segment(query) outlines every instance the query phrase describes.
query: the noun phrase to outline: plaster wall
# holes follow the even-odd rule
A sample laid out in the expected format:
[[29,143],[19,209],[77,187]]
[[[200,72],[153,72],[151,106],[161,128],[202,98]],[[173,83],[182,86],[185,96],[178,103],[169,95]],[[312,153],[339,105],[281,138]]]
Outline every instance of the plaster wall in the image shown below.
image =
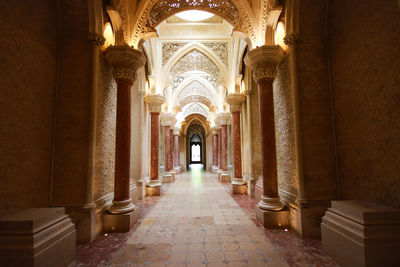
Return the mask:
[[395,0],[380,1],[376,0],[359,1],[353,0],[346,1],[331,1],[329,8],[329,40],[331,64],[332,81],[335,109],[335,121],[337,138],[338,165],[340,178],[341,194],[342,199],[368,199],[393,207],[400,208],[400,159],[399,155],[400,147],[400,90],[400,45],[400,20],[399,3]]
[[333,134],[330,92],[328,77],[328,73],[327,54],[325,41],[325,16],[326,10],[325,1],[315,0],[302,0],[300,4],[299,26],[300,36],[300,40],[297,44],[297,59],[299,103],[299,115],[301,131],[300,136],[302,145],[301,149],[302,153],[304,184],[304,191],[306,199],[310,201],[327,201],[338,197],[336,164],[335,153],[335,146]]
[[51,169],[53,119],[57,69],[57,3],[53,1],[9,1],[0,8],[0,31],[3,35],[0,53],[0,175],[0,213],[4,215],[22,209],[30,207],[42,207],[48,205]]
[[62,27],[61,34],[62,42],[60,62],[60,86],[58,92],[57,119],[56,131],[54,176],[52,180],[51,199],[51,205],[72,206],[79,206],[85,204],[88,161],[89,127],[90,95],[90,84],[92,65],[92,52],[91,45],[88,41],[88,2],[77,0],[64,0],[60,2],[62,11],[61,20]]
[[[261,159],[262,161],[261,148],[261,131],[259,121],[260,116],[259,111],[258,87],[257,83],[253,79],[249,79],[251,84],[249,85],[252,89],[250,96],[251,100],[251,106],[250,111],[252,116],[251,121],[250,127],[252,127],[252,141],[251,148],[253,159],[252,157],[253,178],[257,180],[261,177],[262,173],[262,166]],[[250,71],[250,70],[246,65],[246,71]]]

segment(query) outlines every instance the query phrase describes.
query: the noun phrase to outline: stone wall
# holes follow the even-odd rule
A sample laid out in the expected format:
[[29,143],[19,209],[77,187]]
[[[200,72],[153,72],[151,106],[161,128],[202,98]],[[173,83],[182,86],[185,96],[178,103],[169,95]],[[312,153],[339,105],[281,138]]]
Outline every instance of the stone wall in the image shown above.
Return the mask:
[[332,77],[332,83],[334,94],[335,120],[337,139],[337,147],[341,194],[342,199],[370,199],[392,207],[400,208],[400,159],[399,155],[400,147],[400,74],[400,20],[399,3],[395,0],[378,1],[374,0],[362,1],[350,0],[348,1],[331,1],[329,8],[329,39]]
[[113,192],[114,184],[115,154],[116,114],[116,108],[117,86],[112,76],[111,66],[107,63],[102,55],[100,55],[99,88],[97,95],[97,114],[96,137],[96,155],[94,187],[94,200],[97,200],[108,194]]
[[292,87],[291,89],[289,62],[289,58],[287,55],[277,67],[278,71],[273,85],[274,91],[274,103],[275,125],[276,141],[277,163],[278,184],[281,195],[287,201],[292,201],[297,197],[298,191],[298,182],[295,149],[295,138],[293,112]]
[[0,55],[0,177],[0,213],[4,215],[24,208],[44,206],[48,205],[51,170],[54,105],[57,71],[57,30],[58,25],[56,1],[24,1],[8,1],[0,7],[0,30],[2,37]]

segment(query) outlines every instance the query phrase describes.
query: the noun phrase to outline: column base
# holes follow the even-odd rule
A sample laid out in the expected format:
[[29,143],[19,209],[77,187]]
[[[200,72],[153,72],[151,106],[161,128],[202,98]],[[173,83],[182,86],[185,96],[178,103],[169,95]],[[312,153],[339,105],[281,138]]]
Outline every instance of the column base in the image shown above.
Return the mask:
[[180,174],[181,172],[181,167],[180,166],[176,166],[174,167],[174,171],[176,174]]
[[135,209],[135,205],[133,204],[131,199],[129,198],[130,199],[119,201],[113,200],[112,203],[113,203],[108,209],[108,213],[113,214],[121,214],[128,213],[134,210]]
[[247,188],[248,188],[247,184],[237,185],[239,184],[233,184],[232,182],[232,193],[235,194],[246,195],[247,193]]
[[261,196],[261,199],[259,203],[258,202],[258,207],[260,207],[262,209],[269,211],[276,211],[283,210],[285,207],[281,202],[279,198],[271,198],[263,196]]
[[149,184],[146,185],[146,196],[160,196],[161,194],[162,188],[161,184],[159,180],[151,180]]
[[165,172],[163,175],[162,179],[162,183],[171,183],[175,180],[174,179],[175,174],[171,172]]
[[229,182],[231,181],[231,177],[230,173],[226,171],[223,171],[218,173],[218,178],[219,182]]
[[219,166],[212,166],[211,171],[212,173],[216,173],[219,171],[217,170],[221,170],[217,167]]
[[287,228],[289,225],[289,210],[285,209],[286,210],[274,211],[270,211],[259,208],[261,207],[256,206],[256,218],[262,225],[262,226],[266,228],[281,229]]
[[16,213],[2,217],[0,221],[0,258],[1,266],[68,266],[74,260],[76,252],[76,235],[75,226],[66,214],[64,208],[32,208],[20,211]]
[[138,220],[139,210],[137,207],[136,209],[130,212],[122,214],[109,214],[107,211],[103,216],[103,232],[107,233],[114,232],[128,232],[137,221]]
[[141,179],[137,181],[138,195],[138,200],[142,200],[146,195],[146,190],[145,190],[147,182],[148,182],[148,178],[145,178]]
[[247,188],[247,194],[252,197],[255,197],[255,186],[256,182],[254,178],[252,177],[248,177],[245,179],[248,187]]

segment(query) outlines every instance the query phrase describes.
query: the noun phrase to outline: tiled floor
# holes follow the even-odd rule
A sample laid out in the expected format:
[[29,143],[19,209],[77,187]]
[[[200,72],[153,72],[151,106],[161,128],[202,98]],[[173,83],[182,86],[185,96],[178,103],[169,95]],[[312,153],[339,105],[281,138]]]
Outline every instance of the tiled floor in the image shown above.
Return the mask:
[[216,175],[201,171],[200,166],[194,166],[190,173],[178,175],[175,183],[168,185],[164,185],[164,194],[160,197],[149,197],[140,202],[141,217],[136,225],[129,233],[121,234],[112,234],[102,237],[91,243],[78,248],[76,261],[71,266],[214,266],[338,266],[320,250],[320,241],[302,239],[293,233],[280,230],[270,230],[261,228],[255,221],[254,214],[255,201],[247,196],[232,196],[227,185],[222,185],[217,182]]

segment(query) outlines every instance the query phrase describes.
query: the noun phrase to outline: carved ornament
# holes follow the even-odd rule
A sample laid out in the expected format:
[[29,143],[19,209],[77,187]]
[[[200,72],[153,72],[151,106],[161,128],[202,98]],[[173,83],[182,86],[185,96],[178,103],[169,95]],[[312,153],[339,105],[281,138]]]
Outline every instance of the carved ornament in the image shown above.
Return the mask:
[[278,45],[265,45],[260,47],[259,47],[250,51],[245,58],[245,64],[250,67],[253,71],[253,77],[257,82],[262,79],[274,79],[277,71],[276,68],[279,62],[283,59],[285,51]]
[[113,71],[113,75],[115,80],[120,79],[127,79],[133,82],[135,78],[136,71],[145,64],[145,60],[141,52],[128,46],[110,46],[104,51],[105,59],[112,65]]
[[291,33],[291,34],[286,35],[284,38],[284,43],[289,46],[294,46],[298,42],[299,38],[298,34]]
[[152,113],[160,113],[161,111],[161,105],[165,103],[165,101],[166,101],[164,97],[160,95],[147,95],[144,97],[144,101],[149,105],[149,111]]
[[242,94],[230,94],[225,97],[225,101],[230,105],[230,108],[231,112],[241,111],[242,107],[242,105],[246,99],[246,96]]
[[101,35],[97,33],[89,33],[88,38],[89,42],[90,42],[95,45],[100,47],[104,45],[105,41],[105,38]]
[[229,113],[221,112],[223,113],[218,113],[215,118],[215,121],[218,126],[224,125],[228,125],[231,117]]

